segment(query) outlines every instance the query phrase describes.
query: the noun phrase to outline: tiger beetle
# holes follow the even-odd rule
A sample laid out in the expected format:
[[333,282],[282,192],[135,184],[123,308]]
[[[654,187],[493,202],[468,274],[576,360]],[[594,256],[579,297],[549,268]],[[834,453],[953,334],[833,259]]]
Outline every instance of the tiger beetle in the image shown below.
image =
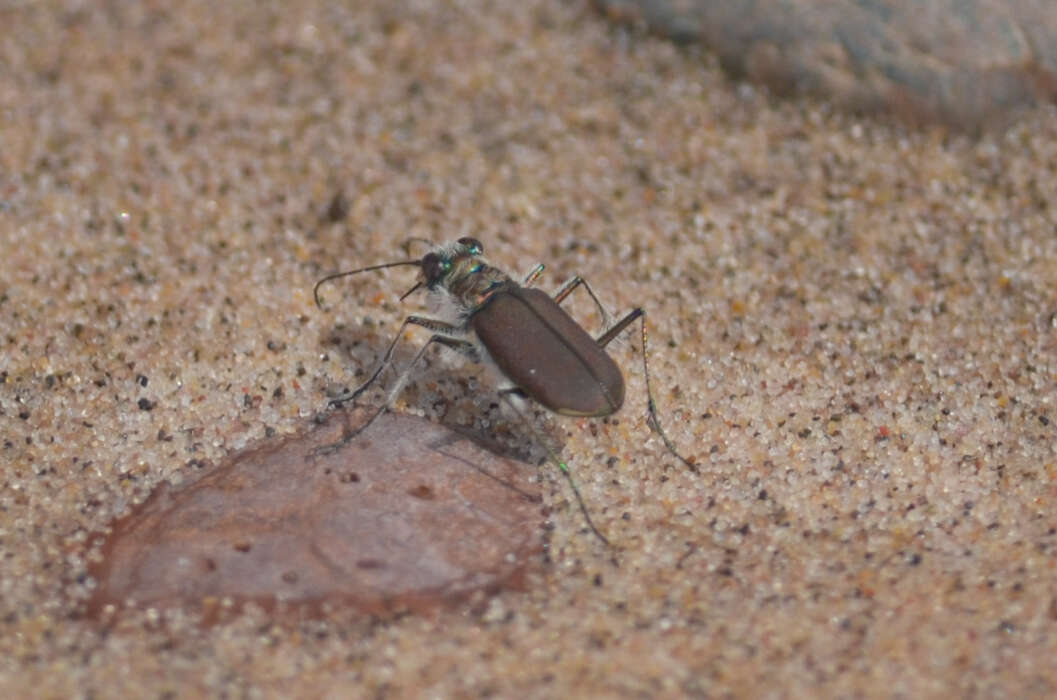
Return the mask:
[[347,276],[399,266],[419,266],[419,281],[400,297],[401,301],[424,286],[430,294],[431,307],[446,319],[412,315],[405,318],[377,368],[361,386],[331,399],[333,407],[354,400],[366,391],[393,360],[394,349],[408,325],[422,326],[433,333],[395,382],[386,399],[360,427],[346,432],[338,443],[323,449],[338,449],[369,427],[380,414],[387,410],[404,387],[414,366],[433,342],[446,346],[477,362],[490,358],[513,385],[499,391],[500,397],[518,413],[568,481],[590,530],[605,544],[609,542],[594,524],[569,468],[545,442],[511,397],[530,398],[556,414],[598,418],[616,413],[624,403],[625,388],[622,373],[604,348],[636,320],[640,320],[643,349],[643,366],[648,398],[648,425],[658,433],[669,452],[694,472],[697,467],[678,452],[661,427],[650,385],[646,345],[647,335],[644,309],[635,308],[596,338],[592,337],[559,306],[577,287],[584,286],[606,322],[607,313],[587,282],[578,274],[560,287],[553,297],[531,286],[545,268],[538,263],[521,285],[484,259],[482,242],[467,236],[435,248],[420,259],[384,263],[329,275],[316,282],[313,293],[317,306],[322,309],[318,290],[324,283]]

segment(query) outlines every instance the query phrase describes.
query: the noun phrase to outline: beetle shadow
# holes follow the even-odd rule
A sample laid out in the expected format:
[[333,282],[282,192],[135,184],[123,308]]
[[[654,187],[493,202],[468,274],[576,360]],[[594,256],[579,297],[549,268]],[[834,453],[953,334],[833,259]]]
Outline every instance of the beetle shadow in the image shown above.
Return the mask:
[[[448,348],[435,343],[414,367],[407,367],[429,337],[429,332],[418,330],[396,344],[391,366],[382,372],[367,391],[355,400],[355,406],[365,408],[378,407],[404,371],[409,373],[406,384],[396,400],[421,411],[425,418],[438,423],[473,441],[493,454],[537,467],[547,461],[548,447],[540,444],[537,432],[548,442],[549,449],[560,452],[565,445],[565,432],[558,423],[547,420],[546,411],[529,401],[518,413],[506,407],[500,394],[501,376],[488,357],[477,363]],[[355,383],[348,385],[334,384],[328,394],[339,395],[347,390],[355,390],[375,372],[401,324],[366,323],[337,325],[321,334],[319,344],[352,371]],[[525,423],[533,420],[535,428]]]
[[520,487],[511,480],[502,477],[466,458],[446,449],[460,438],[469,440],[474,444],[491,453],[516,462],[524,462],[520,454],[514,453],[482,433],[470,430],[458,425],[444,424],[454,435],[442,439],[429,444],[430,449],[443,456],[456,461],[472,469],[485,477],[533,502],[540,502],[542,497],[537,493],[531,493]]

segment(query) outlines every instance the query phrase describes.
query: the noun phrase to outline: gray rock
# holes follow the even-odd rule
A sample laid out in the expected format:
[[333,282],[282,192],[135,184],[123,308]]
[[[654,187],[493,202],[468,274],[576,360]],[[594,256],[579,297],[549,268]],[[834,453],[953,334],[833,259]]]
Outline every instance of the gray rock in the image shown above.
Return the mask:
[[765,84],[778,95],[807,94],[830,99],[852,111],[894,114],[914,124],[938,122],[969,131],[1007,122],[1019,109],[1057,102],[1057,6],[1050,0],[780,0],[596,0],[608,15],[618,20],[644,22],[651,29],[680,42],[700,42],[716,53],[723,67],[734,76]]

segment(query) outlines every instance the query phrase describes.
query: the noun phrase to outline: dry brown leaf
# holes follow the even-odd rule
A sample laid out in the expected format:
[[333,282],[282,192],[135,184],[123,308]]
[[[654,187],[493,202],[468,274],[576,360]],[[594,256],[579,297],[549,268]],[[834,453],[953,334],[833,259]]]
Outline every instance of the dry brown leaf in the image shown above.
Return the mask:
[[320,612],[329,603],[350,603],[367,611],[382,612],[459,600],[478,590],[495,590],[516,581],[538,552],[541,514],[538,484],[533,483],[534,467],[499,456],[452,429],[412,416],[385,414],[346,447],[315,457],[312,450],[339,440],[344,422],[362,420],[362,415],[337,413],[304,434],[237,454],[196,481],[176,487],[165,484],[115,525],[103,545],[103,560],[90,571],[99,585],[88,609],[99,614],[110,605],[201,606],[207,611],[225,598]]

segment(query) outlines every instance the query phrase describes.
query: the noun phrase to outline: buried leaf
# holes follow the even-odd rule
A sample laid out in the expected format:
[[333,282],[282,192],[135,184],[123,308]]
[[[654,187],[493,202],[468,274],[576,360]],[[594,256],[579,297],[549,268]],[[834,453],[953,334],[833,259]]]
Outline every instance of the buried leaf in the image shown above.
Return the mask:
[[534,468],[499,456],[449,428],[407,415],[385,414],[347,446],[319,455],[313,451],[339,439],[346,420],[354,422],[363,416],[337,413],[305,434],[236,454],[200,479],[177,487],[163,485],[130,514],[115,522],[102,547],[102,561],[91,569],[98,586],[88,609],[96,612],[131,601],[150,606],[199,605],[226,599],[318,609],[326,603],[347,601],[372,613],[457,600],[477,590],[494,590],[517,579],[538,549],[540,514],[538,485],[532,483]]

